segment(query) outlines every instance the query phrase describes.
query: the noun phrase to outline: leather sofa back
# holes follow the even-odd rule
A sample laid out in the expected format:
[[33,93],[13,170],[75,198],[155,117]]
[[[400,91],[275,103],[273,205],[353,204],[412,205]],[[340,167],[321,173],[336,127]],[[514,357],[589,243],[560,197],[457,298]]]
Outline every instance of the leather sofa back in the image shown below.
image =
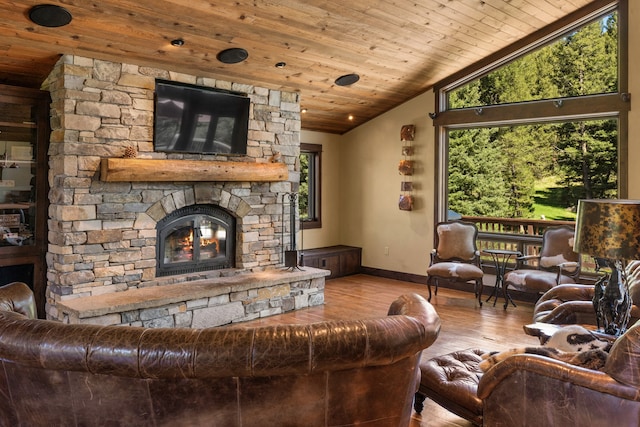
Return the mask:
[[354,425],[367,419],[374,425],[407,425],[410,419],[412,398],[417,386],[416,371],[421,350],[432,344],[439,334],[440,321],[433,307],[417,294],[402,296],[391,305],[388,317],[355,321],[328,321],[315,324],[197,329],[151,329],[138,327],[77,325],[28,318],[7,308],[20,306],[29,296],[14,292],[0,292],[0,357],[3,367],[0,377],[1,412],[0,424],[33,426],[56,425],[179,425],[191,426],[202,425]]

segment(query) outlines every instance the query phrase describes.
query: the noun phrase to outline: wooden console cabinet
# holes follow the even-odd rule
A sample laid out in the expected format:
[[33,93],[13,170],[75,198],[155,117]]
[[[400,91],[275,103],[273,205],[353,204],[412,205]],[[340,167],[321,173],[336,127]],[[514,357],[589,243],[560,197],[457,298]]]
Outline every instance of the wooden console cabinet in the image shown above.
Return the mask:
[[326,278],[329,279],[359,273],[361,266],[361,248],[342,245],[338,245],[323,248],[309,249],[302,251],[302,266],[307,266],[315,268],[326,269],[331,271],[331,275]]

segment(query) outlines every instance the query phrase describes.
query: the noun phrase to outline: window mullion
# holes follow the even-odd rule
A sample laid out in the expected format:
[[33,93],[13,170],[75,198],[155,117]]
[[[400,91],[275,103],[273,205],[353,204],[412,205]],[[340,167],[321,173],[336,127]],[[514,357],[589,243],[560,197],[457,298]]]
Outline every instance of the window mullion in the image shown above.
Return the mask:
[[616,116],[621,111],[630,111],[629,97],[624,94],[602,94],[577,97],[559,98],[551,100],[534,101],[512,104],[507,104],[450,110],[439,114],[434,120],[434,125],[438,126],[461,127],[467,127],[488,126],[521,123],[537,123],[547,121],[572,120],[579,118],[583,119]]

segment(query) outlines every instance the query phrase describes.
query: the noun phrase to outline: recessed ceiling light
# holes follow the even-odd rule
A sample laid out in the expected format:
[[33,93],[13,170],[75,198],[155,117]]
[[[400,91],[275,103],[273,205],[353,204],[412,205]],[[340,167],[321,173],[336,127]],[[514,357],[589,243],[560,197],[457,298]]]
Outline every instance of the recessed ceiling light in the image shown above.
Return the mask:
[[348,86],[355,83],[359,80],[360,76],[358,74],[352,73],[354,74],[349,74],[338,77],[335,81],[335,84],[341,86]]
[[46,27],[59,27],[64,26],[70,23],[72,19],[71,13],[64,8],[60,6],[49,4],[43,4],[41,5],[36,5],[29,10],[29,17],[31,21],[38,25]]
[[301,109],[301,113],[304,114],[306,114],[308,110],[306,108],[302,108],[304,109]]
[[277,62],[275,65],[276,68],[284,68],[286,67],[286,63],[284,62]]
[[248,58],[248,53],[245,49],[239,48],[229,48],[218,53],[217,58],[219,61],[228,64],[233,64],[241,62]]
[[354,117],[351,113],[348,117],[349,122],[350,121],[353,121],[354,119]]
[[180,47],[184,45],[185,43],[186,42],[182,39],[180,38],[176,39],[175,39],[170,42],[172,46]]

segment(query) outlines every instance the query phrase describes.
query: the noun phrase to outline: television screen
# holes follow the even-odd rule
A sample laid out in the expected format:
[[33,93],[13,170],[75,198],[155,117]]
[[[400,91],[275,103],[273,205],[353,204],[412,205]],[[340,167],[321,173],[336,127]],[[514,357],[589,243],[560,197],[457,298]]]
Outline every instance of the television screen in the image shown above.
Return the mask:
[[154,146],[156,151],[213,154],[246,154],[250,99],[246,96],[214,89],[161,80],[156,80],[154,137]]

